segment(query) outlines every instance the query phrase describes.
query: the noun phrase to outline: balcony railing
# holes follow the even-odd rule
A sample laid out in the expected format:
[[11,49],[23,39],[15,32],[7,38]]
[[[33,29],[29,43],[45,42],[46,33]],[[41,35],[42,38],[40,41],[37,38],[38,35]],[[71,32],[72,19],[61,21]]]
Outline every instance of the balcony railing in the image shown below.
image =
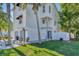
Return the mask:
[[41,27],[41,29],[52,29],[52,27]]
[[52,20],[52,18],[48,16],[44,16],[46,17],[42,17],[41,19],[46,20]]

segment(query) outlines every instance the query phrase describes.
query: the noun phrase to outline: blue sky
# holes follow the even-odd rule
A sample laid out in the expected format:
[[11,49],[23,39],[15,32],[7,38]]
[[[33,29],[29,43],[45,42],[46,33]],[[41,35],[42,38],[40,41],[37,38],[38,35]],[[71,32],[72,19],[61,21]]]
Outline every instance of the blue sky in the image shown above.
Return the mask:
[[56,6],[58,10],[59,12],[61,8],[60,6],[60,3],[56,3]]
[[[13,10],[13,5],[11,3],[11,19],[13,22],[13,11],[12,8]],[[5,2],[2,6],[4,12],[6,12],[7,8],[6,10],[6,5]],[[58,11],[60,11],[60,7],[61,8],[59,3],[56,3],[56,8],[57,6]]]
[[[13,10],[13,5],[11,3],[11,19],[13,22],[13,11],[12,8]],[[7,12],[6,4],[3,4],[2,7],[4,12]]]

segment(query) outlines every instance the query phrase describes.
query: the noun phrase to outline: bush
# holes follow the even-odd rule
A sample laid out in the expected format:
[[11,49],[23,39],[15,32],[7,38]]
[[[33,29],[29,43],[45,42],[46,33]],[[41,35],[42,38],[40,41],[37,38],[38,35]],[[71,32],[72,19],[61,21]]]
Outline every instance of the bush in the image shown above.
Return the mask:
[[11,39],[12,39],[12,37],[4,36],[5,37],[0,37],[1,41],[3,39],[8,39],[6,40]]

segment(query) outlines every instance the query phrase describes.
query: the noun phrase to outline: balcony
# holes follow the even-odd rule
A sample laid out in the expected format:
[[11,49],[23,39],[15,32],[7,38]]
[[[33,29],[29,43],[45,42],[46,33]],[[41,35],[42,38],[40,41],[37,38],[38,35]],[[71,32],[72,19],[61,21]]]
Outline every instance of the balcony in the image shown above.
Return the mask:
[[41,19],[44,20],[52,20],[52,18],[48,16],[44,16],[46,17],[42,17]]

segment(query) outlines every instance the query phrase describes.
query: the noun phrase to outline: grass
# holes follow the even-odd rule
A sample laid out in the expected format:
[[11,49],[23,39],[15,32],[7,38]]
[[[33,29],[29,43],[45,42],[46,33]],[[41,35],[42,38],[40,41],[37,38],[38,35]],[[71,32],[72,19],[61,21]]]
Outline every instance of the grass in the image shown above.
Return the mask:
[[64,56],[62,55],[73,56],[78,56],[79,54],[79,41],[73,41],[69,42],[65,41],[47,41],[49,42],[44,42],[41,44],[35,43],[37,44],[30,44],[22,46],[17,47],[15,48],[3,50],[0,50],[0,56],[21,56],[19,55],[24,56],[62,56],[60,55]]

